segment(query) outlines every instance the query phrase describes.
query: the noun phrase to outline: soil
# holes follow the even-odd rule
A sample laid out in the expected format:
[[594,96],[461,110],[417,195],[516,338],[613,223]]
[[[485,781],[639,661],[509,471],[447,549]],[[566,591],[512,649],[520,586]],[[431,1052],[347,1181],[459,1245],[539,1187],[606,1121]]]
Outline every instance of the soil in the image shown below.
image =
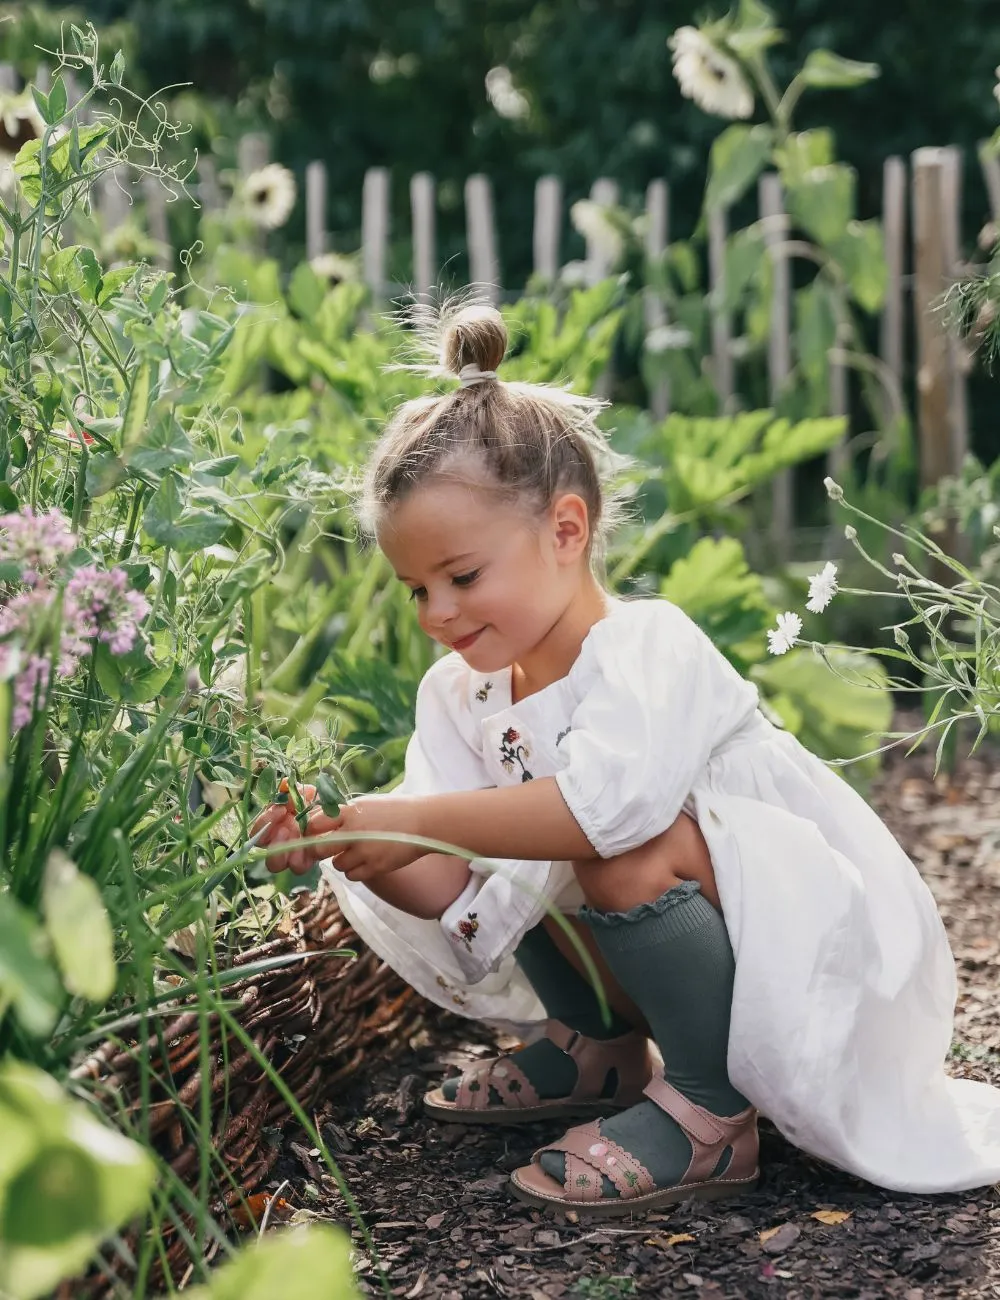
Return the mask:
[[[931,1197],[890,1193],[820,1165],[762,1124],[761,1185],[747,1197],[707,1206],[693,1202],[642,1218],[590,1223],[530,1209],[511,1198],[505,1187],[508,1171],[528,1161],[533,1150],[563,1133],[565,1123],[478,1128],[443,1125],[424,1118],[419,1098],[444,1075],[511,1042],[443,1012],[431,1035],[422,1030],[405,1057],[356,1086],[317,1116],[374,1241],[390,1294],[410,1300],[480,1300],[497,1296],[591,1300],[678,1296],[699,1300],[806,1300],[819,1296],[860,1300],[1000,1297],[1000,1187]],[[929,762],[917,756],[893,764],[875,790],[872,801],[916,863],[937,899],[951,938],[961,986],[949,1069],[955,1076],[1000,1083],[1000,756],[964,761],[953,775],[932,779]],[[386,1294],[370,1254],[334,1182],[300,1142],[285,1151],[273,1187],[300,1218],[334,1219],[352,1231],[357,1249],[358,1282],[365,1295]]]

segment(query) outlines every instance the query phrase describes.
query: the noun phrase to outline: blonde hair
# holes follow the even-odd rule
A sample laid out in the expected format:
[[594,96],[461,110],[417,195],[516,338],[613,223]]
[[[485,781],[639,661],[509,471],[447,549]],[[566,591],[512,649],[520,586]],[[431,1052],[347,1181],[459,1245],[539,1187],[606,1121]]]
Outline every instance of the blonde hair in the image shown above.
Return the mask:
[[602,571],[607,538],[623,516],[618,501],[606,491],[612,477],[628,460],[612,452],[595,418],[606,403],[549,385],[509,383],[496,376],[508,347],[508,331],[499,311],[487,304],[472,304],[456,310],[417,314],[418,333],[436,349],[438,365],[416,367],[437,375],[448,373],[462,378],[461,388],[407,402],[396,411],[375,445],[365,471],[356,510],[361,530],[371,538],[385,512],[421,483],[432,478],[458,480],[494,493],[512,504],[531,502],[534,514],[542,515],[561,492],[576,492],[587,505],[590,530],[588,553],[592,567]]

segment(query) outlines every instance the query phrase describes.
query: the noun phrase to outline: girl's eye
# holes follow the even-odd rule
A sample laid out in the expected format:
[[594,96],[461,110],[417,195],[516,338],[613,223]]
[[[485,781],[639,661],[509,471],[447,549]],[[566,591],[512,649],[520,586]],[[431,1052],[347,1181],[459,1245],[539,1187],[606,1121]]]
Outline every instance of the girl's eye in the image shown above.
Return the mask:
[[[472,584],[481,574],[481,569],[477,569],[469,573],[458,575],[453,575],[452,582],[456,585],[462,587],[466,587]],[[427,599],[426,589],[422,587],[410,588],[410,600],[421,602]]]

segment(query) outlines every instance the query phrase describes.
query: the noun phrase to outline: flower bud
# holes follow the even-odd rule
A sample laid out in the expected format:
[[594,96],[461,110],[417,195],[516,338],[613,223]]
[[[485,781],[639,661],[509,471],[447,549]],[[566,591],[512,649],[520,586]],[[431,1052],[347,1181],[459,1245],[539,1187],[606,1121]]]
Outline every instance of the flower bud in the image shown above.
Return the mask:
[[906,559],[901,553],[895,552],[892,556],[893,563],[898,566],[902,566],[906,564]]
[[847,525],[845,528],[844,533],[846,540],[853,542],[857,540],[857,530],[851,525]]
[[893,628],[894,639],[897,645],[902,648],[906,648],[909,644],[909,639],[908,635],[902,627],[897,626]]
[[830,477],[824,478],[824,486],[830,499],[834,501],[842,501],[844,497],[843,488]]

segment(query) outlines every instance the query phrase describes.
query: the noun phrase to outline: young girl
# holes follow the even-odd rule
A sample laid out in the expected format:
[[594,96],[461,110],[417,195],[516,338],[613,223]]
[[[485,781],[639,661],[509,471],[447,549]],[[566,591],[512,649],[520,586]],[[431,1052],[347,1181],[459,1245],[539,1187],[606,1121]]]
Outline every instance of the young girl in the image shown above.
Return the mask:
[[[541,1151],[512,1176],[512,1192],[535,1205],[625,1214],[686,1199],[741,1194],[757,1182],[757,1111],[812,1155],[890,1189],[919,1192],[966,1189],[1000,1179],[1000,1089],[945,1076],[956,990],[952,956],[930,892],[886,828],[849,785],[759,712],[757,695],[686,615],[663,599],[625,601],[609,595],[596,576],[607,517],[600,474],[607,452],[593,420],[595,403],[553,389],[505,383],[496,373],[506,350],[506,327],[492,308],[465,308],[445,330],[442,360],[461,380],[454,392],[404,404],[377,444],[365,479],[363,520],[413,596],[422,628],[447,651],[421,682],[403,782],[393,793],[356,797],[333,819],[314,811],[308,833],[360,835],[336,846],[325,871],[349,920],[366,942],[426,997],[468,1016],[535,1032],[524,1048],[473,1068],[427,1095],[427,1109],[450,1122],[518,1122],[559,1115],[594,1118]],[[565,914],[598,961],[613,1013],[606,1024],[578,954],[546,910]],[[301,838],[291,810],[274,805],[257,820],[272,845]],[[269,858],[271,868],[301,871],[332,853],[330,843],[302,846]],[[473,861],[378,838],[401,831],[466,849]],[[654,1073],[649,1038],[664,1062]]]

